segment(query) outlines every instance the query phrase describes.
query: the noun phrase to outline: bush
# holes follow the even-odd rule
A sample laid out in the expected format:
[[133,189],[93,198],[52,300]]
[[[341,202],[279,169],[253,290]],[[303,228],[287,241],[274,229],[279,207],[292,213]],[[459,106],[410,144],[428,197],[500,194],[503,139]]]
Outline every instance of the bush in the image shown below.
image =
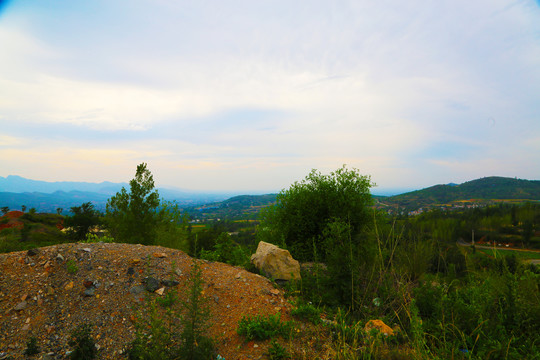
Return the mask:
[[237,331],[239,335],[245,336],[247,340],[265,340],[279,335],[286,338],[290,333],[293,326],[292,322],[281,322],[281,314],[276,314],[265,317],[258,315],[255,317],[244,317],[240,320]]
[[301,319],[309,321],[314,324],[320,323],[320,318],[321,310],[309,303],[310,304],[301,304],[291,311],[291,315],[292,315]]
[[73,350],[69,357],[74,360],[90,360],[95,358],[97,354],[97,350],[95,346],[94,340],[91,336],[92,326],[86,323],[78,326],[71,334],[72,337],[68,344],[73,347]]
[[37,345],[37,338],[35,337],[31,337],[28,341],[26,345],[27,345],[27,347],[24,353],[30,356],[38,354],[40,351],[39,347]]
[[[190,274],[190,286],[187,300],[181,303],[183,314],[172,306],[177,302],[176,293],[171,291],[164,297],[151,302],[138,312],[136,324],[136,338],[132,343],[128,352],[129,358],[138,360],[169,359],[214,360],[214,341],[205,335],[208,329],[209,312],[202,294],[202,274],[199,266],[194,261]],[[167,309],[163,310],[157,307],[156,302]]]
[[275,360],[290,359],[291,357],[287,350],[274,339],[270,342],[270,346],[268,350],[269,354],[270,360]]

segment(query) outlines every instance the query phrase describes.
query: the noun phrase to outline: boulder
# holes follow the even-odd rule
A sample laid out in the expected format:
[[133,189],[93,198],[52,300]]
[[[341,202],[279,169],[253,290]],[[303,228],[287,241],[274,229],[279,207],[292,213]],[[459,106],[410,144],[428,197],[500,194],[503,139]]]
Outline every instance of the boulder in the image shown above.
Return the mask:
[[251,263],[264,275],[275,280],[300,280],[300,266],[298,261],[292,258],[288,250],[282,249],[272,244],[260,241],[256,253],[251,256]]

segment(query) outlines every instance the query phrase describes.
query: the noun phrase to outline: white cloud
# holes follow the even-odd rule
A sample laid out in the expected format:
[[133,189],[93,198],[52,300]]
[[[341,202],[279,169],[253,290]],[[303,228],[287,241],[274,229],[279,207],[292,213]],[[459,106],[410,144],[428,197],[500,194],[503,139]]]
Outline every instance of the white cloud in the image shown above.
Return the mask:
[[[418,178],[434,180],[456,172],[464,176],[508,168],[540,177],[520,162],[512,162],[512,156],[496,158],[505,145],[511,145],[510,154],[525,155],[540,134],[538,94],[540,90],[540,9],[522,1],[508,7],[506,1],[380,2],[307,1],[295,2],[151,2],[139,0],[114,3],[103,1],[81,4],[59,2],[55,8],[33,3],[18,7],[15,1],[0,24],[0,47],[6,50],[0,58],[0,123],[15,122],[30,132],[32,124],[49,125],[54,134],[32,134],[32,141],[53,137],[49,150],[36,147],[19,155],[31,169],[31,151],[44,151],[54,157],[64,150],[58,132],[71,139],[69,164],[81,170],[86,163],[120,175],[120,168],[112,169],[102,158],[128,164],[149,157],[171,183],[175,176],[212,188],[210,183],[219,177],[223,187],[281,187],[286,180],[302,178],[312,166],[332,170],[345,163],[367,169],[381,186],[407,181],[409,187]],[[439,143],[476,145],[474,157],[441,158],[424,153]],[[4,158],[6,151],[17,151],[13,138],[22,138],[21,132],[3,134],[4,153],[0,153],[0,165],[12,174],[24,168]],[[538,152],[526,156],[527,161],[540,161]]]

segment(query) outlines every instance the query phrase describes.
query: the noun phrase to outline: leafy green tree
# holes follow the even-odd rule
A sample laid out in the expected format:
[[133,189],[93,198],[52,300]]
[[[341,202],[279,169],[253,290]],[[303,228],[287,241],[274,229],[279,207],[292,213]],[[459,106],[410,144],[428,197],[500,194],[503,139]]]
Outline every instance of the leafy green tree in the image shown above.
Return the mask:
[[90,232],[91,228],[96,226],[101,223],[99,213],[91,202],[87,202],[79,206],[71,207],[71,212],[73,215],[65,218],[65,222],[66,227],[70,227],[71,229],[69,233],[70,237],[71,237],[77,240],[82,240],[86,239],[86,235]]
[[9,207],[5,206],[3,207],[0,208],[0,209],[4,216],[5,215],[9,212],[9,209],[10,211]]
[[160,244],[175,247],[175,242],[179,236],[178,225],[184,222],[177,205],[160,200],[158,192],[154,187],[153,174],[148,170],[146,162],[137,166],[135,177],[130,182],[130,193],[124,187],[117,194],[109,199],[106,206],[106,219],[110,232],[115,239],[122,242],[146,244]]
[[22,212],[25,212],[27,208],[26,205],[23,205],[21,206]]
[[330,224],[338,222],[347,226],[347,239],[358,239],[357,235],[364,231],[370,220],[369,206],[372,201],[370,189],[374,185],[369,176],[360,175],[357,169],[349,170],[344,166],[328,175],[324,175],[314,169],[302,182],[295,182],[289,189],[281,191],[278,195],[276,204],[263,210],[261,214],[261,223],[258,233],[259,239],[283,245],[290,249],[294,257],[305,261],[314,260],[314,254],[319,252],[321,261],[326,261],[327,252],[332,250],[332,245],[325,241],[325,232]]

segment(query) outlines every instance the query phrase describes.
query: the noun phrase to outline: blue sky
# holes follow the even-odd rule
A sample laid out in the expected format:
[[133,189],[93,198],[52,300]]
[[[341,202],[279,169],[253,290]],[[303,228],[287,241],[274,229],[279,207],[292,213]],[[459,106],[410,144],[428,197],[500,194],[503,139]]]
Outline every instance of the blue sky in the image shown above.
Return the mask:
[[44,181],[127,181],[132,178],[137,164],[147,162],[158,185],[191,189],[248,192],[277,191],[306,176],[313,167],[327,173],[346,164],[373,178],[376,193],[392,189],[415,189],[441,183],[460,182],[493,175],[540,180],[540,7],[538,1],[338,1],[201,1],[143,0],[45,1],[13,0],[0,4],[0,176],[17,175]]

